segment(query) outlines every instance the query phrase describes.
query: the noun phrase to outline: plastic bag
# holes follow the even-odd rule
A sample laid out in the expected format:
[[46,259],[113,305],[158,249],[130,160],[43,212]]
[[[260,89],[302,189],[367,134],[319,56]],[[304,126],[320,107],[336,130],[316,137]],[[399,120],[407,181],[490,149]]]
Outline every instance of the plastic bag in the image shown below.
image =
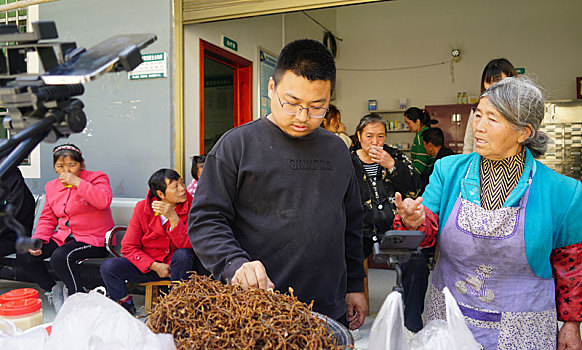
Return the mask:
[[410,348],[406,340],[404,328],[403,302],[400,292],[391,292],[386,298],[372,326],[368,344],[368,350],[406,350]]
[[89,350],[99,349],[116,350],[142,349],[147,350],[176,350],[172,335],[166,334],[155,334],[142,322],[131,315],[121,306],[98,292],[92,291],[88,293],[77,293],[69,297],[63,305],[53,322],[51,335],[46,342],[44,350],[60,350],[64,349]]
[[24,331],[20,330],[11,320],[0,319],[0,350],[12,350],[16,349],[23,350],[34,350],[43,349],[45,342],[49,335],[43,325],[37,326]]
[[409,341],[406,340],[403,310],[403,301],[400,293],[394,292],[389,294],[383,304],[377,317],[373,323],[368,344],[368,350],[477,350],[481,348],[464,322],[464,318],[454,298],[446,286],[443,292],[445,296],[447,320],[434,320],[427,323],[424,328]]

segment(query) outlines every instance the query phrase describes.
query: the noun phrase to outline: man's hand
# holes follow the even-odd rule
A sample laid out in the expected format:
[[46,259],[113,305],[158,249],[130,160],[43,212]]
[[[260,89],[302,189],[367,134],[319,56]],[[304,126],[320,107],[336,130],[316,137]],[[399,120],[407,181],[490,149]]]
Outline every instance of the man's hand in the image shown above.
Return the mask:
[[582,350],[582,343],[580,331],[580,322],[564,322],[559,332],[558,337],[558,345],[557,350]]
[[402,195],[397,191],[395,194],[395,203],[398,213],[407,229],[412,230],[416,230],[425,220],[426,216],[422,202],[422,196],[415,199],[408,198],[402,199]]
[[353,330],[357,329],[363,325],[368,309],[367,304],[364,293],[347,293],[345,298],[346,302],[347,309],[346,314],[347,321],[349,322],[349,329]]
[[59,180],[63,186],[67,187],[71,187],[72,186],[76,187],[80,186],[81,178],[71,173],[65,172],[64,172],[59,175]]
[[383,167],[388,170],[393,168],[395,164],[395,161],[392,156],[381,147],[378,147],[372,146],[370,150],[369,155],[371,158],[373,162],[377,163]]
[[274,285],[267,275],[266,270],[264,266],[260,261],[256,260],[257,261],[253,261],[245,263],[236,271],[230,283],[234,285],[239,285],[246,290],[250,288],[259,288],[265,290],[274,289]]
[[167,264],[159,262],[155,262],[150,265],[150,269],[156,272],[160,278],[164,278],[171,277],[170,272],[170,266]]

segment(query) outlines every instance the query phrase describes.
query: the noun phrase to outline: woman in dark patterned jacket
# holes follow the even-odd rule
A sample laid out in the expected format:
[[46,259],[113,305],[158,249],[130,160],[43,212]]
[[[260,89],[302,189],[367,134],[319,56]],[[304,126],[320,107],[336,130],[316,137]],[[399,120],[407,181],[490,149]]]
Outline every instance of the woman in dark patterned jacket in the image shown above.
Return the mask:
[[[420,176],[413,168],[409,160],[401,151],[385,145],[387,130],[386,121],[376,114],[368,114],[361,119],[355,132],[362,147],[352,151],[352,160],[358,182],[364,210],[363,227],[363,241],[364,257],[368,257],[372,251],[373,243],[379,239],[386,231],[391,229],[396,211],[394,196],[396,192],[403,193],[405,197],[414,198],[419,194],[421,186]],[[428,284],[428,257],[422,253],[403,265],[403,280],[405,307],[405,324],[411,331],[419,331],[422,327],[422,321],[421,316],[424,304],[424,297]]]
[[409,160],[401,151],[385,145],[387,126],[386,121],[376,114],[370,114],[363,117],[358,124],[356,131],[361,148],[352,151],[352,159],[358,181],[364,209],[363,235],[364,239],[364,257],[369,256],[372,251],[373,237],[377,234],[379,239],[385,231],[391,229],[394,216],[396,212],[394,201],[395,192],[405,193],[405,197],[416,198],[420,188],[420,179],[418,175],[413,169]]

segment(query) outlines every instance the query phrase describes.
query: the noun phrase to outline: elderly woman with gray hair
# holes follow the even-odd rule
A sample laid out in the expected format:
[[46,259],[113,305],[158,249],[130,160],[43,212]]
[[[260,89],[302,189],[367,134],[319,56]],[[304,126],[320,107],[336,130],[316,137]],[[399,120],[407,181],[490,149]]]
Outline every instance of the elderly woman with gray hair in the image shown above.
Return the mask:
[[[495,84],[482,94],[476,112],[473,127],[477,152],[465,155],[449,156],[438,161],[422,198],[412,199],[395,195],[398,213],[394,224],[395,228],[424,230],[427,236],[437,236],[440,254],[433,276],[426,308],[426,321],[445,318],[445,304],[442,289],[446,286],[455,297],[476,340],[486,349],[581,349],[580,324],[582,316],[582,183],[559,174],[534,159],[545,153],[548,137],[538,130],[544,115],[544,101],[540,89],[525,78],[507,78]],[[559,332],[557,319],[564,322]]]

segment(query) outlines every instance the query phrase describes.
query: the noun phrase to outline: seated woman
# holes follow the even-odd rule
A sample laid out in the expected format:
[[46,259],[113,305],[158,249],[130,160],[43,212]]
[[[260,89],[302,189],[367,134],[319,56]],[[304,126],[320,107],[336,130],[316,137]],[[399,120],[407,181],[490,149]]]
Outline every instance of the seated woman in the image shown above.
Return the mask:
[[[581,349],[580,326],[582,319],[582,235],[582,183],[557,173],[535,159],[545,153],[549,137],[538,129],[544,117],[544,100],[540,89],[526,79],[509,77],[491,86],[480,98],[472,125],[475,139],[476,153],[446,157],[436,162],[433,174],[422,198],[402,200],[397,193],[396,198],[399,216],[395,221],[395,227],[425,230],[427,244],[437,237],[440,251],[427,301],[426,320],[444,319],[446,315],[443,289],[446,285],[456,299],[476,340],[486,349]],[[558,334],[558,320],[565,322]]]
[[187,191],[193,196],[194,196],[198,183],[200,177],[202,172],[206,157],[205,155],[196,156],[192,157],[191,176],[192,174],[193,179],[187,187]]
[[[90,258],[103,258],[109,255],[105,247],[105,233],[114,226],[110,208],[112,194],[108,176],[103,172],[85,170],[85,165],[81,150],[73,144],[65,144],[53,148],[53,162],[58,178],[47,183],[45,187],[46,196],[44,206],[32,238],[42,240],[42,248],[17,255],[21,265],[27,275],[42,288],[47,291],[48,301],[53,303],[57,313],[67,295],[85,291],[80,275],[78,261]],[[57,283],[43,264],[46,257],[51,257],[50,263],[58,278],[64,282]]]
[[149,190],[146,199],[137,203],[125,235],[121,243],[121,251],[124,257],[106,260],[101,266],[100,270],[110,298],[118,302],[131,313],[135,314],[135,307],[126,287],[126,281],[140,283],[158,281],[163,279],[182,280],[188,278],[188,272],[195,271],[200,274],[210,275],[195,255],[188,237],[188,215],[192,201],[192,197],[186,190],[186,186],[178,173],[170,169],[161,169],[152,174],[148,182]]
[[[406,156],[400,151],[385,144],[387,129],[387,123],[379,115],[371,114],[363,117],[358,124],[356,131],[361,147],[351,153],[364,211],[363,224],[363,242],[364,258],[368,257],[372,252],[374,242],[378,241],[387,230],[391,229],[396,209],[394,202],[394,196],[396,192],[404,193],[406,197],[415,198],[419,193],[421,184],[419,175],[413,168]],[[405,323],[408,329],[416,332],[422,328],[422,314],[429,273],[428,262],[428,257],[422,254],[403,265],[403,280],[405,308]]]

